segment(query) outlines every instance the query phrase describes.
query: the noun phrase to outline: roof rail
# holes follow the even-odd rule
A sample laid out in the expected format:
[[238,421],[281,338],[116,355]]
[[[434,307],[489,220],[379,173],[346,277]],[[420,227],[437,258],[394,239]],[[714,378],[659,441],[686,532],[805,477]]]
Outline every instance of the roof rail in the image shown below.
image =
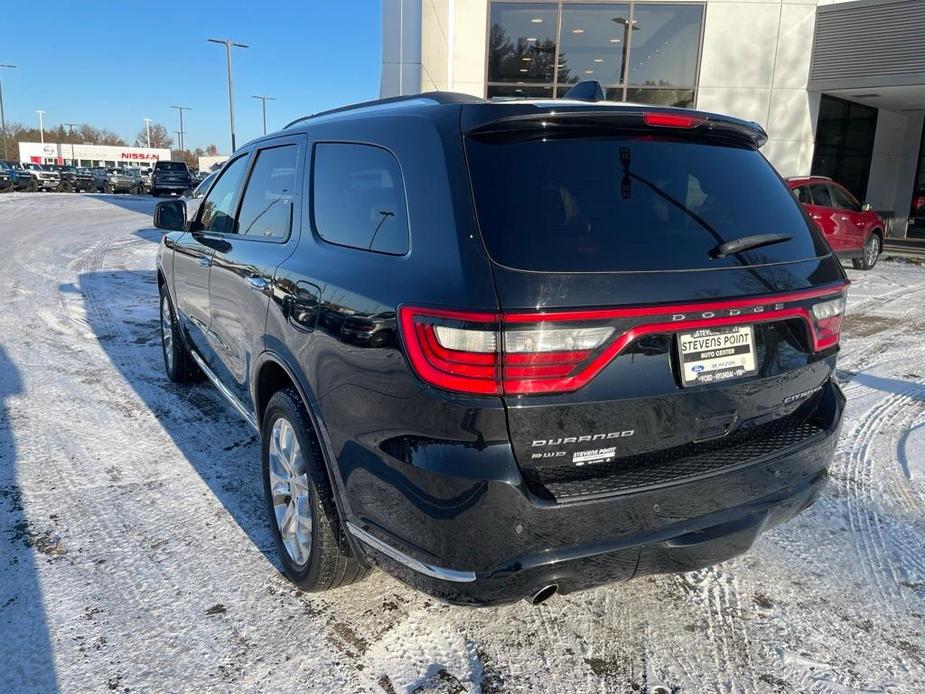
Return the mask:
[[298,118],[287,124],[283,129],[287,129],[299,123],[320,117],[362,109],[374,109],[408,102],[419,101],[435,104],[449,104],[482,102],[484,99],[467,94],[452,92],[433,91],[410,95],[405,95],[368,101],[336,108],[312,114]]

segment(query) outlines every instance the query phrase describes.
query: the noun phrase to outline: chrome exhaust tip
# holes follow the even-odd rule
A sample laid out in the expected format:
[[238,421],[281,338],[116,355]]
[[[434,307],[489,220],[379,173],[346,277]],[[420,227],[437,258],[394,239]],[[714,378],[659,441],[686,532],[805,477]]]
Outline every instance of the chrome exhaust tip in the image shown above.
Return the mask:
[[550,584],[537,591],[529,600],[530,604],[535,606],[539,605],[555,595],[558,590],[558,584]]

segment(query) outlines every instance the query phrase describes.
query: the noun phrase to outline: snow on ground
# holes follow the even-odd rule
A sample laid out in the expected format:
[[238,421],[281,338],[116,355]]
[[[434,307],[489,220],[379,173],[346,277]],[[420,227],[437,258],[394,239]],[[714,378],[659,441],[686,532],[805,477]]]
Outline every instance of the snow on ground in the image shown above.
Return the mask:
[[444,606],[378,572],[359,585],[322,595],[301,594],[277,575],[259,497],[257,439],[209,386],[177,387],[165,381],[159,352],[154,257],[160,234],[150,228],[152,200],[125,196],[7,194],[0,201],[0,691],[170,690],[442,691],[794,691],[925,691],[925,332],[925,267],[883,262],[871,273],[854,272],[839,375],[850,401],[829,489],[817,504],[793,521],[768,533],[742,558],[687,575],[651,577],[552,600],[537,609],[524,604],[482,611]]

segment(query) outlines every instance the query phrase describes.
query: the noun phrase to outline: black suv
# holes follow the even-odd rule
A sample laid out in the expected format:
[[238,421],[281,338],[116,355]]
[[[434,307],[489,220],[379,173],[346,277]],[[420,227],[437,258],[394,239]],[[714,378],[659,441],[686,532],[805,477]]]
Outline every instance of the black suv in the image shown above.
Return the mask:
[[158,161],[155,165],[152,173],[150,189],[151,195],[155,197],[165,193],[185,194],[193,188],[193,181],[187,165],[181,161]]
[[531,601],[645,574],[689,571],[744,553],[760,534],[812,504],[825,484],[845,401],[833,378],[847,288],[845,273],[781,178],[758,151],[767,135],[754,123],[699,111],[584,101],[488,101],[460,95],[435,93],[349,107],[307,118],[241,148],[223,169],[189,222],[182,201],[161,202],[154,223],[166,230],[157,259],[165,366],[172,381],[208,377],[262,438],[262,472],[268,515],[286,575],[308,591],[349,583],[374,565],[441,599],[463,605]]

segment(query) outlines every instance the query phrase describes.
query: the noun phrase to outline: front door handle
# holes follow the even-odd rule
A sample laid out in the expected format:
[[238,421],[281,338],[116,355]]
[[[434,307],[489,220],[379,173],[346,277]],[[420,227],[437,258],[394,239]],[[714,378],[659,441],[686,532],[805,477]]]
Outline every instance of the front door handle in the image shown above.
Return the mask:
[[210,267],[212,263],[210,256],[199,256],[197,262],[200,267]]
[[250,288],[256,291],[264,291],[268,287],[269,283],[265,278],[261,276],[252,275],[247,277],[247,282]]
[[841,216],[840,219],[842,221],[848,221],[849,219],[849,217],[845,216]]

